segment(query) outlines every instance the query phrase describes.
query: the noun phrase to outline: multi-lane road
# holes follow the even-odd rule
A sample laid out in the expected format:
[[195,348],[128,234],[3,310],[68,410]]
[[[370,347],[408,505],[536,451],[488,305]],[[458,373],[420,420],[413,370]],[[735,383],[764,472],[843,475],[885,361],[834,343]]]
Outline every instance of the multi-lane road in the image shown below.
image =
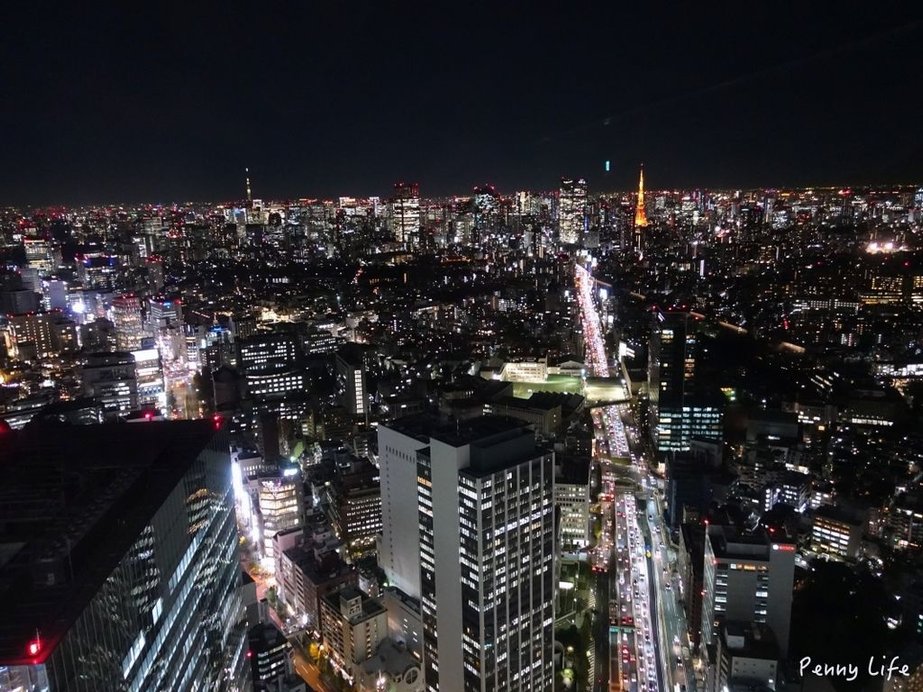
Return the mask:
[[[602,533],[590,561],[596,574],[598,608],[608,615],[608,656],[602,656],[605,648],[598,640],[594,690],[598,692],[625,690],[632,692],[679,692],[693,689],[694,680],[687,673],[689,661],[684,661],[684,645],[687,641],[682,610],[677,602],[674,580],[675,549],[671,546],[658,499],[657,482],[650,472],[628,405],[622,404],[593,409],[596,438],[596,457],[600,465],[602,484],[600,498],[603,515]],[[595,281],[585,268],[576,264],[575,283],[589,372],[596,377],[610,377],[609,361],[595,299]],[[605,630],[600,622],[597,639]]]

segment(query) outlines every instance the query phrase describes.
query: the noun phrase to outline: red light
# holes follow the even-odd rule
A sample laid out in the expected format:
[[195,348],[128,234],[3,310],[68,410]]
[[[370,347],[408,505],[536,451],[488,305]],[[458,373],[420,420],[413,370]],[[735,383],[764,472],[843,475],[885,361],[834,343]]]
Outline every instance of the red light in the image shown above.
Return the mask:
[[152,420],[153,417],[153,413],[149,412],[145,412],[144,415],[145,420],[149,420],[148,421]]
[[39,639],[36,639],[28,643],[28,650],[29,656],[36,656],[41,650],[41,643]]
[[246,658],[248,658],[248,659],[252,657],[252,651],[250,650],[248,650],[246,654]]

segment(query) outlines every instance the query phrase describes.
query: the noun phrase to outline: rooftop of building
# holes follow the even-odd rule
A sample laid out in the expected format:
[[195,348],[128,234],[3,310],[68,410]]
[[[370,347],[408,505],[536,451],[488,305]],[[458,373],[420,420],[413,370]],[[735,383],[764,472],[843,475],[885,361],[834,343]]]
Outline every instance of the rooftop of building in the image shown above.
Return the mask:
[[343,561],[341,557],[333,550],[327,550],[315,551],[312,545],[306,544],[299,546],[295,546],[284,551],[285,556],[301,569],[305,577],[309,579],[315,585],[345,577],[353,571],[352,567]]
[[378,600],[369,596],[354,585],[346,585],[338,590],[328,594],[323,599],[338,612],[341,612],[341,604],[357,598],[361,600],[361,613],[356,617],[350,619],[350,623],[355,624],[376,616],[387,611]]
[[279,646],[283,646],[288,644],[287,639],[278,627],[273,623],[264,621],[250,628],[248,632],[248,641],[250,648],[260,651],[264,651],[273,649]]
[[722,626],[721,632],[722,646],[733,656],[769,660],[777,660],[781,657],[775,635],[765,623],[729,621]]
[[0,467],[4,472],[4,482],[0,488],[0,629],[0,663],[34,663],[36,659],[27,657],[27,645],[39,634],[43,645],[40,659],[49,653],[96,593],[199,454],[217,438],[211,421],[174,421],[130,425],[122,423],[70,426],[37,424],[17,433],[5,432],[0,440]]
[[390,639],[385,639],[381,643],[373,656],[361,664],[363,671],[367,674],[385,673],[393,678],[401,677],[410,667],[419,667],[420,663],[405,646]]
[[814,518],[830,519],[855,526],[865,523],[864,517],[857,511],[833,505],[822,505],[814,511]]
[[554,395],[546,396],[542,396],[541,393],[534,393],[528,398],[522,398],[510,396],[502,397],[496,400],[497,404],[517,409],[523,409],[545,411],[550,411],[561,406],[561,402],[554,399]]
[[584,485],[589,485],[591,459],[589,456],[569,455],[568,454],[562,455],[558,454],[556,457],[556,483],[561,484]]
[[336,353],[337,359],[342,361],[351,367],[356,368],[361,368],[364,364],[364,350],[359,344],[352,342],[347,342],[339,347]]
[[729,558],[759,560],[768,560],[771,545],[768,535],[762,530],[751,532],[742,532],[731,526],[719,525],[710,525],[707,530],[710,544],[716,558]]

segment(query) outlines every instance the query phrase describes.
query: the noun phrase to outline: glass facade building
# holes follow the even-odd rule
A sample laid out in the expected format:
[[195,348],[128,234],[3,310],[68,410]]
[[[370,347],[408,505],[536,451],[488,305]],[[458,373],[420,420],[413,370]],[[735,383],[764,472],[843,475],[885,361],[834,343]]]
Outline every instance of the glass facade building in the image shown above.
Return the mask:
[[[62,519],[78,509],[56,542],[26,543],[0,570],[0,604],[9,619],[0,629],[0,692],[40,692],[108,690],[237,690],[247,687],[246,628],[238,592],[240,569],[227,440],[208,421],[82,426],[67,431],[75,450],[90,449],[99,454],[46,459],[47,466],[63,468],[62,474],[77,475],[90,493],[60,507],[51,491],[45,504],[56,514],[43,528],[58,531]],[[21,578],[30,572],[34,581],[26,587]]]

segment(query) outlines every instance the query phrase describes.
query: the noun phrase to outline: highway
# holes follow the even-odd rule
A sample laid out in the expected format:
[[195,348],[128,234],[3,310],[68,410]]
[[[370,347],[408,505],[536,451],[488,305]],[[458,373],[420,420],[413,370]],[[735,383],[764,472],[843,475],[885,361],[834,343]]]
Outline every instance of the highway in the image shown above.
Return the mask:
[[[596,691],[677,692],[694,690],[694,680],[686,671],[692,668],[683,658],[688,651],[684,619],[674,584],[675,549],[671,548],[660,504],[655,494],[656,480],[651,473],[628,404],[618,404],[594,409],[595,457],[600,465],[602,484],[600,498],[603,514],[603,530],[590,561],[595,572],[608,574],[597,594],[598,608],[603,611],[608,597],[610,665],[600,666],[600,654],[597,650]],[[601,324],[596,306],[595,281],[585,268],[575,264],[576,295],[580,309],[588,372],[595,377],[610,377],[610,371]]]

